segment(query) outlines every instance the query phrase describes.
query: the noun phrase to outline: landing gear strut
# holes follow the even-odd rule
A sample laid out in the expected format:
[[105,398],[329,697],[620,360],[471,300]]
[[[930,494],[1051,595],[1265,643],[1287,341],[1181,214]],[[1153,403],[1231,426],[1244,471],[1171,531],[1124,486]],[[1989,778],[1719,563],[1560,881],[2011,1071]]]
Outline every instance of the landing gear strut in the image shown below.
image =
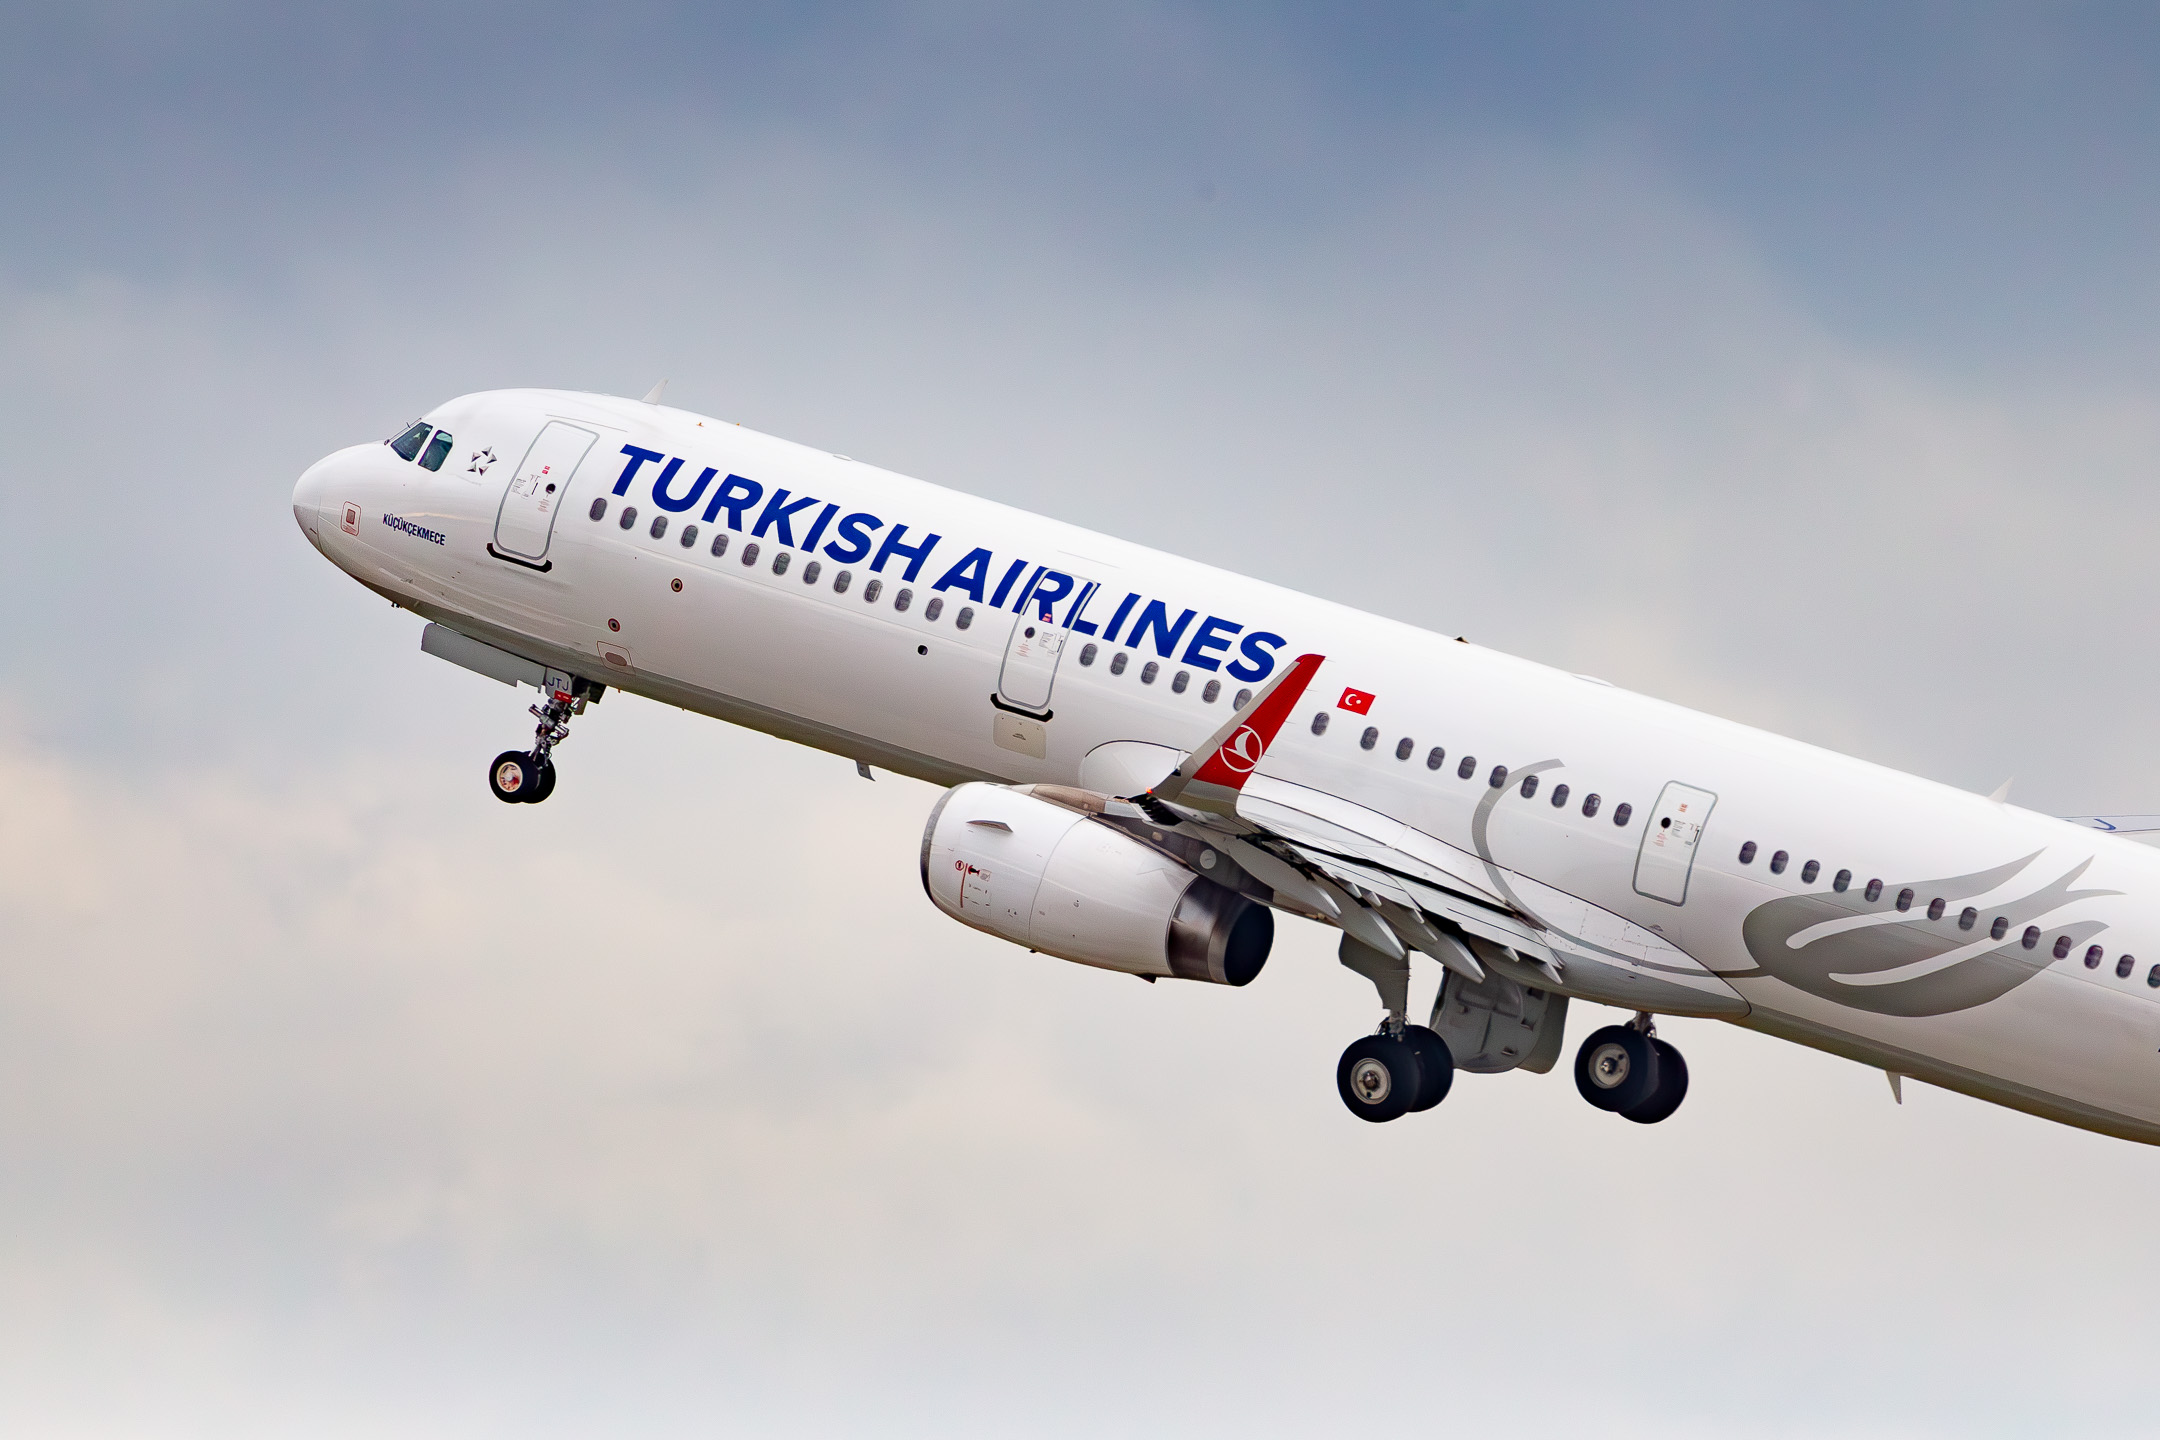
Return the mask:
[[1628,1024],[1595,1030],[1584,1042],[1575,1061],[1575,1077],[1579,1092],[1593,1106],[1638,1123],[1651,1124],[1667,1119],[1685,1099],[1689,1073],[1679,1050],[1656,1037],[1652,1019],[1645,1011]]
[[538,722],[532,749],[528,752],[504,751],[490,764],[489,781],[493,794],[506,803],[537,803],[549,797],[555,787],[556,773],[551,756],[552,748],[567,737],[570,717],[583,713],[589,699],[598,700],[602,687],[550,670],[543,685],[541,702],[528,708]]
[[1405,1023],[1409,962],[1373,949],[1346,935],[1340,948],[1343,965],[1373,981],[1388,1012],[1377,1033],[1352,1042],[1338,1063],[1338,1090],[1347,1108],[1361,1119],[1378,1123],[1438,1105],[1451,1088],[1455,1062],[1441,1035],[1426,1026]]

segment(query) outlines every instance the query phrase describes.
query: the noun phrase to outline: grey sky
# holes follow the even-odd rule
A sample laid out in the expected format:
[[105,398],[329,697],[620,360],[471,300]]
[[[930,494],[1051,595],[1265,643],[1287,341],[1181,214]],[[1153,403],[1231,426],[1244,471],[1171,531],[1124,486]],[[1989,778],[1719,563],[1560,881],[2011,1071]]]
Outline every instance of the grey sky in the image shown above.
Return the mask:
[[930,790],[624,697],[580,720],[549,806],[508,812],[483,793],[481,765],[522,731],[523,700],[417,653],[417,625],[332,572],[293,530],[286,498],[304,464],[464,390],[542,383],[634,394],[670,375],[669,400],[1890,763],[2047,810],[2160,809],[2151,632],[2160,34],[2136,6],[1500,6],[1392,9],[874,7],[393,9],[309,18],[280,7],[87,6],[9,12],[0,62],[1,595],[14,637],[0,743],[0,1426],[41,1434],[1337,1433],[1345,1421],[1532,1434],[2137,1434],[2150,1427],[2155,1155],[1925,1089],[1706,1023],[1672,1025],[1696,1078],[1687,1110],[1652,1132],[1593,1116],[1563,1076],[1468,1078],[1434,1115],[1368,1130],[1329,1093],[1334,1056],[1372,1020],[1370,993],[1298,924],[1250,991],[1140,985],[1003,948],[932,913],[912,869]]

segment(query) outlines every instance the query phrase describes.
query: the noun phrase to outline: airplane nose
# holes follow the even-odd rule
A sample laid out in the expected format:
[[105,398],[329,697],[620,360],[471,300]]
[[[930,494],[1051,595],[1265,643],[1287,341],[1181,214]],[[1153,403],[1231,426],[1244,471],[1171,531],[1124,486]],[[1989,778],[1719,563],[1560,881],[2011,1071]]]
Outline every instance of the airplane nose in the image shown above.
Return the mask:
[[293,507],[296,524],[314,541],[320,524],[321,508],[327,487],[327,473],[331,460],[327,457],[309,467],[298,480],[293,495]]

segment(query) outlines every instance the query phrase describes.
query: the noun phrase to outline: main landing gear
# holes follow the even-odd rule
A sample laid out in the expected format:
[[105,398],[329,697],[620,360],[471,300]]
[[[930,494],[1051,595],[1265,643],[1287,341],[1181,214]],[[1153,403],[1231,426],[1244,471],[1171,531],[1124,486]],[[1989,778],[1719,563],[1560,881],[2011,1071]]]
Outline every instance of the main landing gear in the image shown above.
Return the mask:
[[1658,1123],[1673,1114],[1685,1098],[1688,1085],[1688,1070],[1679,1050],[1657,1037],[1650,1015],[1640,1012],[1630,1023],[1598,1029],[1585,1040],[1577,1055],[1574,1070],[1578,1090],[1591,1105],[1640,1124]]
[[1393,1120],[1407,1113],[1430,1109],[1444,1099],[1452,1085],[1454,1059],[1442,1037],[1427,1026],[1405,1023],[1409,966],[1407,956],[1389,956],[1345,934],[1339,954],[1343,965],[1374,982],[1387,1013],[1377,1032],[1352,1043],[1342,1055],[1337,1069],[1338,1090],[1347,1108],[1360,1118],[1375,1123]]
[[1377,1123],[1436,1106],[1450,1092],[1455,1061],[1441,1037],[1425,1025],[1405,1024],[1399,1015],[1390,1017],[1376,1033],[1353,1042],[1344,1052],[1337,1067],[1338,1090],[1347,1108],[1361,1119]]
[[546,677],[541,702],[528,708],[538,722],[531,752],[505,751],[495,758],[489,769],[489,785],[496,798],[507,803],[537,803],[549,798],[557,778],[551,755],[553,747],[567,737],[570,717],[583,713],[589,699],[598,699],[601,687],[553,671]]

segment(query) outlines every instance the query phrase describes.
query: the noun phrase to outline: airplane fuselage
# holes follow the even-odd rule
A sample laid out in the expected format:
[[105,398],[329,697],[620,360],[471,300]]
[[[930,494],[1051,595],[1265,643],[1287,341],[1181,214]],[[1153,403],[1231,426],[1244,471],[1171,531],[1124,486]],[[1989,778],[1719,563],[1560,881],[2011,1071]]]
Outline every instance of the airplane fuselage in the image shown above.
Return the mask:
[[1301,652],[1326,660],[1256,772],[1254,802],[1327,817],[1420,855],[1568,941],[1554,991],[1649,1012],[1716,1016],[1929,1082],[2112,1135],[2160,1144],[2160,853],[2131,842],[1224,571],[679,410],[568,391],[508,391],[465,396],[430,413],[412,459],[386,443],[341,450],[308,471],[295,494],[296,518],[322,552],[360,582],[430,620],[537,664],[937,783],[1052,784],[1120,796],[1147,789]]

